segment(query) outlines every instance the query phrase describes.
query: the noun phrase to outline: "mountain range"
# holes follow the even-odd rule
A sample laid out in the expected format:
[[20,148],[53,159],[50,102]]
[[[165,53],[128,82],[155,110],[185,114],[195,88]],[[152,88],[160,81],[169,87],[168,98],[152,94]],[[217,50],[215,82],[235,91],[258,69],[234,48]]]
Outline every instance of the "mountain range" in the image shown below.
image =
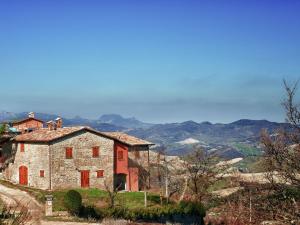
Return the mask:
[[[218,123],[214,124],[209,122],[198,123],[193,121],[188,121],[176,123],[154,124],[142,122],[133,117],[129,118],[125,118],[117,114],[105,114],[94,120],[80,117],[68,118],[63,118],[63,122],[65,126],[83,125],[88,126],[101,131],[122,131],[127,133],[150,141],[156,144],[154,150],[165,148],[166,153],[172,155],[183,155],[189,152],[195,147],[200,147],[210,151],[215,151],[221,156],[227,158],[243,157],[261,155],[261,150],[259,142],[261,129],[267,129],[271,134],[282,128],[288,128],[289,124],[283,123],[272,122],[265,120],[255,120],[243,119],[227,124]],[[0,114],[0,122],[19,119],[27,117],[28,112],[14,113],[2,111]],[[36,113],[36,118],[46,121],[56,119],[58,115],[43,113]]]

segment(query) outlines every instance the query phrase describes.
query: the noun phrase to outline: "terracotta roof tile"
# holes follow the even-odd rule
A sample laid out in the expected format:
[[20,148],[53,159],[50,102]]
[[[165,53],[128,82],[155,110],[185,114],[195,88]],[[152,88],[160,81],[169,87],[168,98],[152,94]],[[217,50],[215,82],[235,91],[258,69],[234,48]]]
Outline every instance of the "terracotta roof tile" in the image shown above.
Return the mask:
[[43,128],[27,133],[18,135],[15,137],[15,141],[20,142],[50,142],[63,137],[79,131],[82,130],[86,130],[107,138],[119,141],[123,143],[131,146],[140,145],[153,145],[153,143],[143,140],[125,133],[119,132],[100,132],[89,127],[77,126],[79,127],[68,127],[58,128],[55,130],[50,130],[47,128]]
[[140,139],[136,137],[132,136],[122,132],[100,132],[103,133],[105,135],[110,137],[114,139],[124,143],[132,146],[137,145],[154,145],[154,144],[145,140]]

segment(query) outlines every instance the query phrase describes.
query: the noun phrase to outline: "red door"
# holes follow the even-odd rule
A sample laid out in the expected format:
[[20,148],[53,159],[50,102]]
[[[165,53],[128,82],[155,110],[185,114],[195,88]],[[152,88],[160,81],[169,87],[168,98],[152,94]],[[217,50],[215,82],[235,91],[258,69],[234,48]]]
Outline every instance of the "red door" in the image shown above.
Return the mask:
[[26,166],[20,166],[19,169],[19,184],[22,185],[28,185],[28,170]]
[[81,187],[89,187],[89,170],[84,170],[82,171],[81,172]]

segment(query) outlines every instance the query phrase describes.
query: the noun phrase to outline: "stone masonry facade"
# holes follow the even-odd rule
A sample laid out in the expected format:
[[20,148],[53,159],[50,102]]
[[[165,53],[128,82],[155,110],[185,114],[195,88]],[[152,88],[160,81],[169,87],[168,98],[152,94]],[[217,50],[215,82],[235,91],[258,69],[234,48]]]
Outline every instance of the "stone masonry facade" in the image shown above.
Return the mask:
[[[28,168],[28,186],[44,189],[52,190],[55,189],[81,187],[81,175],[80,171],[85,170],[89,170],[89,186],[92,187],[104,189],[104,181],[108,178],[113,176],[113,151],[114,141],[110,139],[88,132],[83,131],[73,135],[70,137],[66,137],[50,144],[32,143],[24,143],[24,151],[21,151],[21,143],[17,143],[13,145],[17,148],[15,155],[14,163],[10,163],[5,172],[6,178],[14,183],[19,183],[20,179],[19,169],[22,165]],[[66,147],[71,147],[73,150],[73,158],[66,158]],[[99,146],[99,157],[93,157],[92,149],[96,146]],[[103,170],[103,177],[97,177],[97,171]],[[43,175],[41,178],[41,171],[43,171]]]
[[[51,176],[52,178],[51,189],[77,187],[81,186],[81,177],[80,171],[85,170],[89,170],[90,187],[105,189],[104,181],[113,176],[113,151],[114,141],[89,132],[84,132],[53,143],[50,147],[51,157]],[[65,147],[73,147],[73,157],[69,159],[66,159],[65,154]],[[92,147],[99,146],[99,157],[93,157],[92,152]],[[97,179],[97,171],[103,170],[103,177]]]
[[[14,144],[12,148],[16,148],[14,163],[10,163],[8,167],[5,171],[6,178],[14,183],[19,183],[19,168],[22,166],[26,166],[28,169],[28,186],[35,187],[42,189],[49,189],[49,145],[45,144],[24,143],[24,151],[21,151],[21,144]],[[45,177],[40,177],[40,170],[44,170]]]

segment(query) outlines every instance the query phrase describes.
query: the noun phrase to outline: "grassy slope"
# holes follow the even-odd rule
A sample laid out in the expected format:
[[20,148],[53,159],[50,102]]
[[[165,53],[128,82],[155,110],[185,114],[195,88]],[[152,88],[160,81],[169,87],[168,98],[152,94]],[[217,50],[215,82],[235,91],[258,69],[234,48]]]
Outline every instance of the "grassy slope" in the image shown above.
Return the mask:
[[[27,192],[39,201],[40,203],[45,204],[45,195],[52,194],[54,198],[53,205],[53,211],[62,211],[66,210],[63,203],[64,195],[70,189],[50,191],[46,191],[38,189],[13,184],[7,181],[1,180],[0,179],[0,183],[8,187],[12,188],[16,188]],[[84,189],[78,188],[77,190],[82,196],[84,205],[93,205],[99,207],[106,206],[109,200],[107,192],[96,188]],[[116,204],[125,206],[129,208],[138,208],[144,206],[144,192],[124,192],[122,193],[118,193],[116,200]],[[150,206],[159,205],[160,201],[159,195],[152,193],[148,193],[148,205]]]
[[[109,201],[108,195],[106,191],[94,188],[89,189],[74,189],[80,193],[83,199],[83,203],[86,205],[91,205],[95,206],[100,207],[106,206]],[[138,208],[144,206],[144,192],[124,192],[122,193],[118,193],[116,200],[116,205],[121,205],[130,208]],[[54,211],[61,211],[66,210],[63,203],[64,195],[69,190],[57,190],[52,192],[54,197]],[[148,205],[151,206],[158,205],[160,201],[159,195],[151,193],[148,193]]]
[[242,143],[234,143],[233,146],[246,157],[249,156],[261,156],[262,154],[261,150],[255,147]]

